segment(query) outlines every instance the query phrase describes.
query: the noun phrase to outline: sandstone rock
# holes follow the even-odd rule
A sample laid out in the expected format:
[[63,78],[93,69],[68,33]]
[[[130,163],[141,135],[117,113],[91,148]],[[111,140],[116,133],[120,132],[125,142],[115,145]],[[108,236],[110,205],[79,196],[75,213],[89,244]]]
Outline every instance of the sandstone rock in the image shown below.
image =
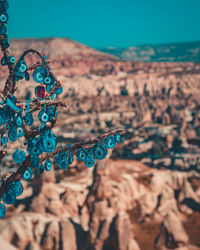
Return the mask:
[[168,213],[164,219],[163,223],[162,223],[160,228],[161,232],[160,233],[157,237],[155,241],[155,246],[157,247],[161,247],[165,246],[168,248],[172,248],[183,247],[187,244],[189,240],[188,236],[185,231],[179,217],[177,216],[179,215],[172,211]]

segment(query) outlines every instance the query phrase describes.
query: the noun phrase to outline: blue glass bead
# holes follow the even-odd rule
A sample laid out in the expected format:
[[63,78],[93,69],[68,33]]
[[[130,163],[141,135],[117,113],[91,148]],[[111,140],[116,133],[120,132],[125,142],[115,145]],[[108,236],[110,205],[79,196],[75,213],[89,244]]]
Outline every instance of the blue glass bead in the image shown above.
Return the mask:
[[114,135],[116,142],[120,142],[121,137],[119,133],[117,133]]
[[46,171],[50,171],[52,167],[52,161],[49,159],[45,161],[45,169]]
[[39,165],[38,169],[38,173],[42,174],[44,171],[44,165],[40,164],[42,165]]
[[3,49],[5,49],[9,48],[10,44],[10,42],[7,38],[2,41],[2,45]]
[[25,115],[25,119],[24,117],[26,125],[28,126],[32,126],[33,122],[34,122],[32,114],[30,112],[26,112]]
[[51,82],[51,78],[52,77],[48,76],[44,78],[44,83],[46,84],[50,84]]
[[2,24],[6,24],[8,20],[8,16],[6,12],[0,12],[0,23]]
[[53,152],[56,147],[57,144],[56,137],[53,133],[52,131],[47,131],[44,135],[40,137],[40,148],[42,152],[46,152],[48,153]]
[[63,161],[59,163],[59,167],[64,170],[66,170],[68,168],[69,164],[68,160],[66,159],[63,160]]
[[42,152],[40,148],[40,141],[38,139],[34,140],[35,139],[29,139],[28,144],[27,150],[30,155],[33,156],[37,156],[41,154]]
[[24,151],[22,150],[17,149],[13,154],[13,160],[17,163],[21,163],[25,161],[26,157],[26,155]]
[[74,160],[74,157],[72,152],[70,152],[68,159],[69,164],[72,164]]
[[14,192],[11,190],[8,191],[3,193],[2,198],[3,202],[8,205],[14,204],[16,200],[16,196]]
[[12,126],[9,131],[8,134],[8,136],[9,140],[14,141],[16,141],[18,139],[17,128],[14,126]]
[[33,172],[31,168],[29,167],[28,166],[27,170],[22,170],[21,172],[21,176],[25,181],[26,179],[26,181],[31,179],[33,175]]
[[22,127],[18,127],[17,130],[17,136],[20,137],[24,136],[25,133],[23,128]]
[[25,80],[28,81],[30,80],[30,76],[28,72],[26,72],[25,75]]
[[116,141],[114,136],[112,135],[110,135],[106,137],[105,142],[105,146],[109,149],[115,148],[113,147],[116,145]]
[[7,107],[4,107],[0,109],[0,125],[3,125],[7,123],[10,118],[11,114],[11,113]]
[[43,66],[42,66],[38,67],[38,68],[34,70],[33,74],[33,78],[35,82],[39,83],[43,83],[46,75],[47,73],[47,71],[45,67]]
[[15,194],[16,196],[20,196],[23,192],[23,187],[20,181],[19,180],[15,182],[14,182],[10,185],[9,190],[12,190]]
[[77,159],[80,160],[85,160],[87,156],[87,154],[88,154],[86,149],[82,148],[81,148],[77,150],[76,155]]
[[84,161],[85,166],[89,168],[94,166],[95,162],[95,159],[92,157],[94,156],[92,156],[89,154],[88,154]]
[[6,65],[6,61],[4,57],[2,57],[1,60],[1,65],[4,66]]
[[9,56],[8,59],[8,64],[11,65],[15,63],[16,61],[15,57],[13,56]]
[[15,124],[17,127],[21,127],[23,123],[23,120],[21,116],[17,114],[17,115],[14,116],[14,120]]
[[0,218],[3,218],[5,216],[6,212],[6,208],[4,204],[2,203],[0,203]]
[[43,109],[39,112],[38,117],[38,118],[43,126],[44,125],[46,124],[47,121],[48,123],[49,117],[45,109]]
[[64,151],[60,153],[59,153],[56,157],[55,159],[58,164],[62,163],[63,161],[67,159],[68,155],[69,154],[65,151]]
[[8,137],[4,135],[1,137],[1,143],[3,144],[7,144],[8,142]]
[[104,144],[102,143],[99,143],[95,144],[92,150],[92,152],[95,158],[99,160],[100,160],[104,159],[107,155],[107,150]]
[[59,95],[63,92],[63,88],[61,87],[55,90],[57,91],[53,92],[57,95]]
[[31,159],[31,163],[34,168],[37,168],[39,166],[40,160],[39,155],[35,155],[37,156],[32,156]]
[[3,24],[1,25],[0,26],[0,35],[2,35],[2,36],[6,34],[7,30],[6,26]]

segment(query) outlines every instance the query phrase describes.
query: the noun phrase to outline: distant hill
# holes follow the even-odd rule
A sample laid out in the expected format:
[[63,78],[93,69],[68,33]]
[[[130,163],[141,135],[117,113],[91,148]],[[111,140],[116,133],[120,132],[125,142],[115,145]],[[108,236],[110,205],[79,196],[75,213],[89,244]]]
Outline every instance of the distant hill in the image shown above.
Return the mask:
[[99,49],[102,52],[111,54],[123,60],[135,61],[140,62],[200,62],[200,41],[195,42],[175,43],[171,44],[149,45],[136,46],[127,48],[117,48],[111,47]]

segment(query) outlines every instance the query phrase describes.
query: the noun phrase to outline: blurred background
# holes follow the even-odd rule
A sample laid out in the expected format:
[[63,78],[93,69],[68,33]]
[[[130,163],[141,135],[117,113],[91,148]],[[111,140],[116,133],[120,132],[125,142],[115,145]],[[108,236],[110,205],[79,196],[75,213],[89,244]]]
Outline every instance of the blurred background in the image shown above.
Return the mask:
[[[0,221],[0,236],[3,241],[18,249],[35,250],[41,249],[48,250],[138,250],[165,249],[190,250],[200,249],[200,116],[199,112],[200,104],[199,98],[200,90],[200,21],[199,17],[200,2],[195,0],[141,1],[130,0],[74,1],[42,1],[12,0],[8,12],[9,16],[8,35],[11,39],[11,54],[18,58],[26,48],[35,48],[46,55],[55,74],[61,82],[64,90],[61,96],[69,105],[69,109],[59,108],[57,123],[53,131],[57,136],[59,145],[66,143],[74,143],[82,139],[91,138],[115,128],[125,128],[125,133],[120,144],[110,151],[106,159],[96,164],[94,168],[89,169],[77,161],[66,171],[59,170],[56,165],[51,172],[37,176],[27,183],[23,182],[24,192],[19,198],[14,206],[7,206],[8,211],[5,218]],[[13,150],[17,148],[17,143],[11,143],[8,148],[6,155],[1,161],[1,175],[4,176],[17,168],[12,159]],[[32,79],[28,82],[20,80],[16,96],[22,100],[28,96],[33,97],[36,84]],[[0,80],[2,89],[8,75],[6,67],[0,67]],[[29,56],[28,63],[38,62],[36,57]],[[0,249],[6,249],[1,244]]]

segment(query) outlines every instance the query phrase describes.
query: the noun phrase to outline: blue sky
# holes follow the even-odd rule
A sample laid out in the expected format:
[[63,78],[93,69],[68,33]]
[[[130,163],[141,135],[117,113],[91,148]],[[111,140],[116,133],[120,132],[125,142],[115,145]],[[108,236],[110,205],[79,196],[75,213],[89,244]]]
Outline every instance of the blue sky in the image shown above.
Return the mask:
[[9,0],[10,6],[8,12],[9,16],[8,33],[9,37],[15,38],[34,37],[50,37],[54,36],[63,37],[67,37],[82,43],[96,48],[113,46],[114,47],[124,48],[130,46],[146,44],[155,44],[173,42],[195,41],[200,40],[200,19],[199,15],[200,9],[200,0],[107,0],[42,0]]

